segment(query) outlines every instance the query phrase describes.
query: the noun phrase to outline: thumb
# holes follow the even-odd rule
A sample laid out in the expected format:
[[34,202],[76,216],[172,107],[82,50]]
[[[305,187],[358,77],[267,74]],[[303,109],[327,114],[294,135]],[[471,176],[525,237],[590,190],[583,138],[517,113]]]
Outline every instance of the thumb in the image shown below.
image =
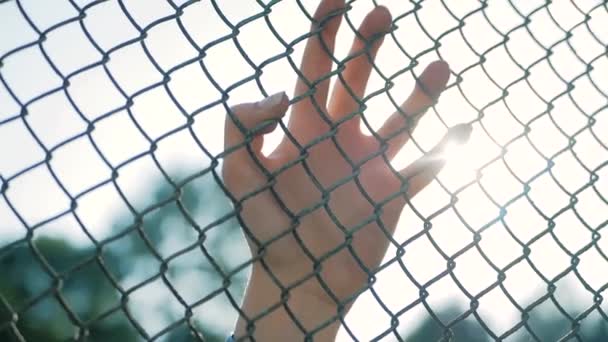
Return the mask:
[[229,154],[229,158],[244,158],[243,154],[249,154],[245,146],[249,143],[256,154],[259,154],[261,147],[261,135],[272,132],[277,125],[279,120],[284,116],[289,105],[289,100],[285,93],[281,92],[273,95],[259,102],[239,104],[229,109],[225,121],[225,136],[224,151]]

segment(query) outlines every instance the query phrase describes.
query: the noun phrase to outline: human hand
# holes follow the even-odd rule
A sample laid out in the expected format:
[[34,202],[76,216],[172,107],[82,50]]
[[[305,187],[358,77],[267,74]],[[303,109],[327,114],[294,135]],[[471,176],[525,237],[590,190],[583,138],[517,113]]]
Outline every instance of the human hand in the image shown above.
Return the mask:
[[[435,102],[449,79],[449,68],[445,62],[435,62],[429,65],[419,78],[416,86],[399,111],[393,114],[374,136],[366,136],[360,129],[361,118],[359,101],[364,97],[374,58],[382,42],[382,34],[389,30],[392,19],[386,7],[378,6],[368,14],[359,28],[361,38],[355,38],[344,69],[329,98],[329,79],[324,78],[331,71],[333,49],[344,6],[344,0],[322,0],[313,18],[324,25],[313,24],[312,31],[319,30],[319,34],[308,39],[301,66],[302,78],[296,84],[295,97],[305,96],[293,104],[288,129],[291,137],[286,137],[268,157],[261,153],[263,135],[272,131],[290,106],[286,94],[277,94],[259,103],[237,105],[231,109],[232,115],[226,119],[225,149],[237,148],[227,154],[224,162],[223,175],[226,187],[234,198],[255,261],[243,308],[248,319],[241,318],[236,329],[237,336],[246,335],[248,322],[262,311],[281,302],[281,290],[271,277],[290,290],[287,305],[255,321],[255,332],[248,331],[258,340],[299,339],[325,321],[337,315],[339,306],[346,313],[357,294],[366,289],[369,276],[381,263],[405,203],[431,182],[445,162],[437,156],[451,136],[466,138],[470,130],[465,126],[461,126],[443,139],[435,149],[403,170],[394,170],[389,163],[407,141],[414,123],[418,115]],[[339,324],[334,323],[314,336],[332,340]],[[256,136],[248,144],[245,133]]]

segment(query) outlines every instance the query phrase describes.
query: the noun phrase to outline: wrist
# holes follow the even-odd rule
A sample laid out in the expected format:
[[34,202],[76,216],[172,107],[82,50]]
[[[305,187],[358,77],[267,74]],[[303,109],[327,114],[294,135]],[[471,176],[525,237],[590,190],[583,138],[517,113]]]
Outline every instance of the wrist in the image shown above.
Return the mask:
[[245,297],[241,308],[242,312],[238,320],[234,335],[236,340],[248,340],[247,336],[254,337],[256,341],[287,340],[303,340],[308,337],[317,341],[334,341],[340,326],[338,304],[334,302],[328,294],[319,295],[325,293],[316,278],[311,278],[295,287],[288,290],[286,288],[288,284],[282,284],[283,291],[260,264],[256,264],[253,268],[251,277],[245,293]]

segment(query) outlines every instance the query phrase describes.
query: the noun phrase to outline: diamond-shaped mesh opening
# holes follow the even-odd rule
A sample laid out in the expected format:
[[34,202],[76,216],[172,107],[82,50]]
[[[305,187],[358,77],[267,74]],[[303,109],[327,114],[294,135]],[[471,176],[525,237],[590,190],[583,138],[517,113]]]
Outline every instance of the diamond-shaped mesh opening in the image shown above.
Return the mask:
[[[234,333],[235,340],[514,341],[608,341],[607,273],[608,255],[608,58],[607,1],[393,1],[357,0],[191,1],[157,0],[62,1],[0,0],[0,21],[6,34],[0,36],[0,270],[0,341],[124,340],[135,341],[220,341]],[[295,92],[258,101],[295,86]]]

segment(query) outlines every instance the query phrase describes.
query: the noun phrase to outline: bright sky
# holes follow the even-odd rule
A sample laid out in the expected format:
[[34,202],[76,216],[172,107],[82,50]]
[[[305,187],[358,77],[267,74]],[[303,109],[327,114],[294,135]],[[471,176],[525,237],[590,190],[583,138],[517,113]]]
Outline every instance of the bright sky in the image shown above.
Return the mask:
[[[600,57],[608,43],[608,11],[595,0],[574,1],[578,7],[592,16],[585,25],[577,25],[586,18],[568,1],[557,1],[531,15],[528,27],[510,32],[508,42],[488,52],[481,67],[478,55],[502,41],[502,35],[523,24],[525,18],[545,1],[514,1],[520,14],[505,0],[493,1],[481,12],[479,1],[449,1],[451,14],[440,1],[425,1],[415,15],[402,15],[413,9],[413,3],[400,0],[374,1],[387,6],[398,20],[394,38],[386,39],[376,64],[385,75],[393,75],[411,63],[396,43],[401,44],[409,56],[416,56],[434,45],[424,31],[435,38],[449,30],[454,31],[440,39],[441,48],[418,57],[417,75],[432,59],[445,59],[456,74],[462,73],[462,82],[446,91],[437,106],[424,117],[413,139],[427,151],[452,125],[474,121],[472,139],[449,164],[434,183],[414,200],[414,207],[426,217],[451,203],[448,192],[456,192],[457,204],[432,219],[431,238],[449,256],[471,243],[474,236],[461,221],[482,234],[479,248],[500,268],[522,255],[522,247],[506,232],[505,223],[521,241],[528,241],[549,226],[533,207],[533,203],[550,218],[569,205],[569,193],[576,193],[577,204],[554,218],[553,238],[549,233],[531,244],[530,262],[545,276],[551,279],[570,266],[571,259],[556,240],[573,253],[592,241],[592,234],[581,219],[594,228],[607,224],[608,201],[608,108],[608,58]],[[68,199],[43,166],[12,180],[6,195],[31,226],[70,207]],[[0,176],[8,178],[45,157],[21,119],[6,121],[22,110],[0,82]],[[57,149],[50,163],[70,194],[76,195],[110,176],[110,171],[85,137]],[[40,48],[32,47],[6,57],[0,73],[21,103],[61,85],[61,81],[43,57]],[[61,90],[29,104],[27,120],[43,144],[51,147],[87,129]],[[50,32],[42,46],[64,76],[101,59],[101,55],[84,34],[77,20]],[[92,136],[109,162],[115,166],[150,147],[123,110],[98,122]],[[70,78],[69,92],[85,117],[92,120],[125,103],[123,98],[100,66]],[[131,110],[139,125],[153,139],[187,122],[162,86],[137,95]],[[124,91],[130,95],[162,79],[138,42],[112,52],[107,68]],[[83,22],[100,49],[107,50],[139,35],[114,0],[92,6]],[[196,51],[181,32],[176,20],[167,20],[150,30],[144,44],[164,71],[196,56]],[[172,72],[169,88],[188,114],[222,97],[196,62]],[[80,198],[78,212],[96,238],[107,236],[112,218],[124,209],[112,187],[103,187]],[[203,61],[214,80],[224,89],[254,72],[230,40],[211,47]],[[180,21],[197,45],[202,46],[231,32],[208,0],[188,5]],[[374,290],[393,314],[418,299],[418,290],[396,262],[379,274]],[[186,130],[161,141],[156,156],[167,169],[199,169],[208,160]],[[359,340],[368,340],[390,328],[390,317],[371,294],[362,295],[346,321]],[[446,262],[427,237],[421,237],[407,246],[403,263],[418,282],[424,283],[446,269]],[[263,19],[241,26],[238,41],[256,65],[284,51]],[[457,257],[454,277],[474,295],[496,281],[497,274],[475,248]],[[0,21],[5,34],[0,36],[0,56],[39,37],[19,12],[16,0],[0,4]],[[545,283],[525,260],[509,270],[503,285],[522,307],[528,305],[547,289]],[[495,333],[504,332],[519,320],[519,314],[499,287],[481,297],[478,313]],[[149,181],[160,174],[148,156],[121,169],[119,183],[128,198],[143,206]],[[270,21],[285,41],[291,42],[306,32],[310,24],[294,0],[284,0],[273,6]],[[604,238],[579,257],[578,274],[595,290],[608,283],[607,263],[608,239]],[[68,1],[19,1],[41,31],[77,14]],[[193,129],[212,154],[222,152],[224,112],[219,105],[198,114]],[[557,283],[556,299],[573,315],[593,305],[593,296],[571,272]],[[260,81],[266,92],[291,91],[297,76],[285,58],[265,66]],[[175,12],[165,0],[146,1],[124,0],[124,6],[141,27]],[[470,302],[451,277],[445,277],[428,288],[430,307]],[[348,20],[356,26],[375,3],[368,0],[356,0],[339,34],[336,55],[345,57],[353,35]],[[226,19],[235,24],[262,11],[255,0],[216,0]],[[24,234],[23,228],[0,198],[0,245]],[[394,109],[384,93],[369,100],[366,117],[376,129]],[[86,238],[72,220],[60,219],[43,227],[44,233],[63,236],[83,244]],[[395,240],[403,241],[423,229],[422,220],[410,209],[404,211]],[[231,90],[229,103],[259,100],[263,95],[254,81]],[[545,56],[547,48],[559,41],[574,27],[571,38],[552,47],[552,56],[530,68],[527,80],[510,85],[506,99],[501,101],[502,89],[525,75],[513,60],[525,68]],[[413,75],[409,71],[396,78],[390,95],[403,99],[413,86]],[[400,317],[400,330],[410,331],[425,309],[420,304]],[[396,167],[418,158],[422,152],[412,143],[403,150]],[[568,147],[570,136],[577,133],[575,146],[553,158],[552,172],[539,173],[547,168],[547,159]],[[384,87],[383,79],[374,73],[369,88],[370,92]],[[595,187],[583,188],[591,176],[586,169],[598,169]],[[299,64],[304,43],[297,44],[291,58]],[[523,125],[547,110],[550,101],[554,108],[531,123],[526,137]],[[267,139],[266,152],[277,144],[280,130]],[[532,179],[527,197],[520,197],[526,188],[513,174],[526,182]],[[319,1],[301,1],[311,14]],[[220,323],[229,331],[233,320],[224,320]],[[568,89],[565,80],[575,86],[572,91],[558,97]],[[496,220],[507,203],[503,222]],[[593,112],[594,127],[585,129]],[[467,19],[459,31],[457,17]],[[394,247],[387,252],[387,261],[395,255]],[[594,69],[582,77],[589,62]],[[483,166],[480,179],[476,179],[476,170]],[[89,1],[74,1],[82,7]]]

